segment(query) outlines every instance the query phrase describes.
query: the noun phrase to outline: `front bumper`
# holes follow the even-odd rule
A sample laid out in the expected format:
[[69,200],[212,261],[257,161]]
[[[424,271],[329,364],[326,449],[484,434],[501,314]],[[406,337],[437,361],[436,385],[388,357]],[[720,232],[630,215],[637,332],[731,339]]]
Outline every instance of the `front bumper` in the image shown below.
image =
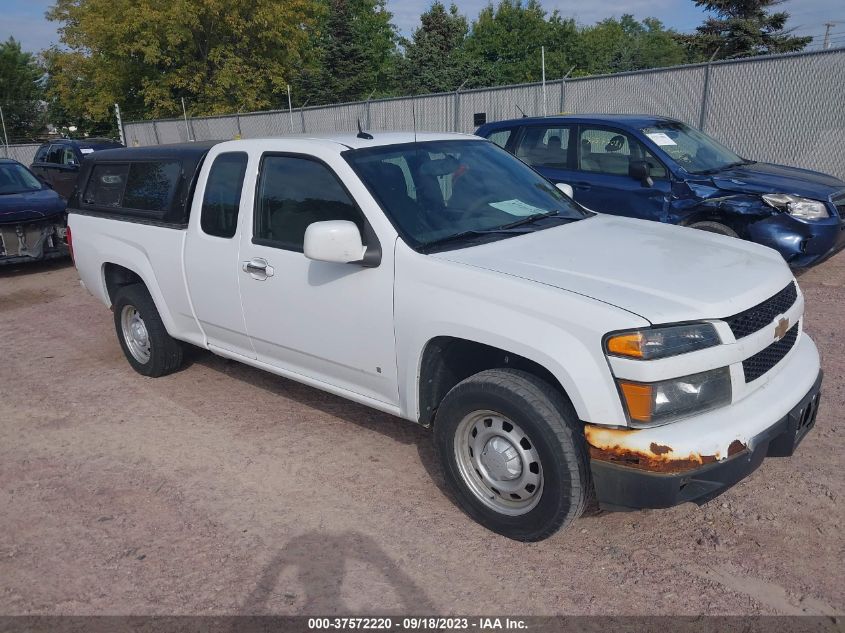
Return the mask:
[[806,268],[820,263],[845,248],[845,223],[838,214],[823,220],[804,222],[785,214],[779,214],[748,225],[748,237],[753,241],[770,247],[778,251],[793,269]]
[[798,445],[814,425],[819,405],[822,373],[820,370],[813,386],[791,410],[774,424],[751,438],[746,447],[723,460],[675,473],[652,472],[597,459],[590,460],[597,499],[601,508],[607,510],[631,510],[647,508],[665,508],[687,502],[704,503],[717,496],[756,470],[766,456],[776,457],[792,455]]
[[42,261],[68,257],[70,253],[65,240],[66,232],[66,224],[63,216],[24,224],[0,224],[0,266],[21,264],[37,261]]

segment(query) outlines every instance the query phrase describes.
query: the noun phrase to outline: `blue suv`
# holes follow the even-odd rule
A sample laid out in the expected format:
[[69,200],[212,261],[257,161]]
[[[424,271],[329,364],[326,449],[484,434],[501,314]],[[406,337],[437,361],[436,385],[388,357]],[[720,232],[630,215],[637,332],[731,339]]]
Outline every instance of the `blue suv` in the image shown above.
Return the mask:
[[794,269],[814,265],[845,247],[845,182],[831,176],[807,170],[743,159],[710,137],[676,120],[648,115],[604,115],[600,114],[518,119],[485,124],[475,133],[492,141],[516,155],[553,182],[571,184],[576,201],[594,211],[688,226],[756,242],[778,250]]

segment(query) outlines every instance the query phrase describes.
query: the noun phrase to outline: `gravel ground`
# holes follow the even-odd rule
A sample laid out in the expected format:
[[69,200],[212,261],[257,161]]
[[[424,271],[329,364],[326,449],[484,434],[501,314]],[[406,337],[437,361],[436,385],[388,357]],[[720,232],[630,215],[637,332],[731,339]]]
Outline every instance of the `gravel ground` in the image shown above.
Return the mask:
[[0,614],[324,614],[425,613],[482,614],[842,614],[845,609],[843,463],[845,428],[839,413],[845,404],[845,339],[842,335],[845,300],[845,252],[799,279],[807,298],[806,326],[822,350],[826,381],[818,423],[792,459],[768,460],[748,479],[704,507],[686,505],[669,510],[603,514],[579,520],[570,529],[538,544],[520,544],[490,533],[461,514],[446,491],[428,433],[415,425],[196,349],[184,370],[163,379],[146,379],[133,372],[118,348],[110,313],[79,286],[75,269],[64,263],[0,271]]

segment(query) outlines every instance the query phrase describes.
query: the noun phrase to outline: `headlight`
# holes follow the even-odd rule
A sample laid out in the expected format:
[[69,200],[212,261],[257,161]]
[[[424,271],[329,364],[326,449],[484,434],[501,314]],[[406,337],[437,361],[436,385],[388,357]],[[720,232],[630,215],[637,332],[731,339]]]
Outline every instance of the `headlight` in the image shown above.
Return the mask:
[[828,218],[829,214],[827,207],[823,202],[787,194],[766,194],[761,197],[769,205],[779,210],[787,212],[794,217],[808,220]]
[[651,383],[638,383],[622,380],[618,381],[628,415],[632,422],[647,425],[659,424],[696,414],[727,404],[731,401],[731,383],[729,367],[716,369],[680,378]]
[[699,323],[638,330],[612,335],[606,341],[606,351],[609,355],[620,356],[643,360],[649,360],[673,356],[714,346],[722,343],[713,325],[709,323]]

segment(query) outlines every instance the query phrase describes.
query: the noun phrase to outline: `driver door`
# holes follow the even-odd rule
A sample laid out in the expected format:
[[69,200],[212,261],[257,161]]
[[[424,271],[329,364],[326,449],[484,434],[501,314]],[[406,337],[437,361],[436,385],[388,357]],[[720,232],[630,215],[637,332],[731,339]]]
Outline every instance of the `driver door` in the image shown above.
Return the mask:
[[[572,184],[576,201],[594,211],[648,220],[662,220],[666,217],[671,187],[666,168],[635,138],[622,130],[603,126],[580,126],[577,145],[578,155],[578,170]],[[645,160],[649,165],[652,181],[650,185],[634,178],[629,173],[631,161]]]
[[266,153],[262,155],[251,224],[242,231],[238,268],[246,329],[258,359],[275,367],[321,383],[341,388],[392,406],[399,406],[393,322],[393,245],[383,245],[381,262],[377,267],[366,268],[354,263],[333,263],[309,260],[303,253],[304,232],[310,223],[327,220],[351,220],[365,234],[366,219],[350,194],[327,164],[311,156],[283,153]]

